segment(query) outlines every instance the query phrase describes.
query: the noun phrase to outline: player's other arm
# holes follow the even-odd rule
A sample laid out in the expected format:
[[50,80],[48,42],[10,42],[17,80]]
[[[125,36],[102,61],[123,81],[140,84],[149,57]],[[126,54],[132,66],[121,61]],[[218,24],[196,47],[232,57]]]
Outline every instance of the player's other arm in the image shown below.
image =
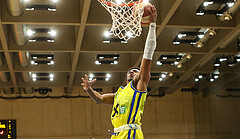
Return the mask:
[[137,83],[137,89],[140,91],[145,91],[147,90],[147,86],[150,79],[150,72],[152,60],[153,55],[156,48],[156,24],[157,12],[154,6],[152,6],[149,10],[149,11],[151,14],[151,22],[149,26],[149,30],[145,45],[145,47],[143,57],[140,68],[140,73],[138,79],[139,81]]
[[83,83],[82,81],[81,85],[82,85],[84,90],[88,93],[92,100],[98,104],[107,104],[112,105],[114,101],[114,98],[115,94],[113,93],[103,94],[103,95],[92,89],[92,86],[91,88],[92,84],[97,80],[95,79],[91,81],[88,80],[88,77],[85,73],[85,78],[82,78]]

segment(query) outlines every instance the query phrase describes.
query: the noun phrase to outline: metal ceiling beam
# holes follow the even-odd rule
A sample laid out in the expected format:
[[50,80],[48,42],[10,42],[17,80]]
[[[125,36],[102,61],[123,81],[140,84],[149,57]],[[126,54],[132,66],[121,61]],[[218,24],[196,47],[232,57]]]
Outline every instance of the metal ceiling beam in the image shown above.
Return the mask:
[[14,88],[15,93],[16,93],[20,92],[18,91],[17,82],[13,67],[13,63],[11,59],[11,56],[8,49],[8,45],[6,35],[7,37],[6,30],[6,25],[3,25],[1,21],[1,17],[0,20],[0,37],[4,53],[5,57],[7,63],[11,78]]
[[[209,48],[209,50],[207,54],[206,54],[196,62],[193,64],[191,66],[188,71],[175,82],[174,83],[172,86],[173,87],[168,88],[165,92],[166,94],[170,94],[174,92],[174,91],[178,89],[178,84],[192,76],[192,71],[193,71],[203,62],[207,59],[209,59],[208,57],[212,55],[219,47],[220,46],[226,42],[230,42],[231,41],[239,34],[240,34],[240,28],[239,30],[240,25],[240,21],[237,22],[235,29],[231,30],[229,33],[225,34],[227,32],[223,31],[222,34],[219,34],[220,37],[222,37],[222,39],[217,39],[220,41],[216,41],[216,39],[213,39],[208,42],[208,44],[213,44],[211,48]],[[236,15],[236,16],[239,15],[239,11]]]
[[72,65],[72,70],[70,74],[69,82],[69,86],[67,91],[70,92],[72,91],[72,88],[75,75],[78,61],[79,57],[80,50],[81,48],[84,35],[86,24],[87,20],[90,7],[91,1],[92,0],[85,0],[84,3],[83,10],[81,18],[81,21],[80,28],[79,28],[77,37],[76,46],[73,58]]

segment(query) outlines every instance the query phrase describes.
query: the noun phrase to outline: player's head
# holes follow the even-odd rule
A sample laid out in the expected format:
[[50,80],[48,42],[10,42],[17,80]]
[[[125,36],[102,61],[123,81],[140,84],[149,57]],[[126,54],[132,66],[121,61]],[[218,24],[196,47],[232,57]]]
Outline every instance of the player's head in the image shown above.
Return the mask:
[[140,73],[140,68],[138,67],[132,67],[128,70],[126,78],[127,83],[131,81],[134,77]]

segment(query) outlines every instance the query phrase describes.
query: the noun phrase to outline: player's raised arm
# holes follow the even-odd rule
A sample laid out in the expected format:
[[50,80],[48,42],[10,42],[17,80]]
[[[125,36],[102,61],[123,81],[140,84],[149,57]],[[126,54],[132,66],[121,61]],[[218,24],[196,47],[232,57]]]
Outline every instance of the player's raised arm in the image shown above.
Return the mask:
[[148,83],[150,79],[150,72],[152,60],[153,55],[156,48],[156,24],[157,12],[154,6],[151,6],[149,9],[149,11],[151,15],[149,29],[148,35],[146,40],[144,52],[143,57],[140,68],[140,71],[139,80],[137,84],[137,89],[139,89],[141,91],[145,91],[147,88]]
[[115,94],[113,93],[104,94],[102,95],[97,92],[98,91],[93,90],[91,86],[92,86],[92,84],[97,80],[95,79],[94,79],[91,81],[88,80],[88,77],[85,73],[85,78],[82,78],[83,83],[82,81],[81,86],[82,84],[84,91],[85,89],[85,93],[86,91],[92,99],[94,101],[98,104],[108,104],[112,105],[114,101],[114,98]]

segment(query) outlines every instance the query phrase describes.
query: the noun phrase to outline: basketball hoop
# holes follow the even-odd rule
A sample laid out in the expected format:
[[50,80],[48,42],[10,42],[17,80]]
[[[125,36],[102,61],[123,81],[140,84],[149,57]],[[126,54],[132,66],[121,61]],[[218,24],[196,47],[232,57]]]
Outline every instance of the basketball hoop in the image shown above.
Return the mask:
[[137,4],[144,2],[142,1],[144,0],[98,0],[102,5],[111,15],[113,22],[112,21],[112,26],[110,31],[113,32],[114,36],[116,36],[121,39],[128,40],[131,38],[134,38],[141,35],[142,30],[141,26],[141,22],[143,14],[143,7],[136,9],[133,8],[137,6]]

